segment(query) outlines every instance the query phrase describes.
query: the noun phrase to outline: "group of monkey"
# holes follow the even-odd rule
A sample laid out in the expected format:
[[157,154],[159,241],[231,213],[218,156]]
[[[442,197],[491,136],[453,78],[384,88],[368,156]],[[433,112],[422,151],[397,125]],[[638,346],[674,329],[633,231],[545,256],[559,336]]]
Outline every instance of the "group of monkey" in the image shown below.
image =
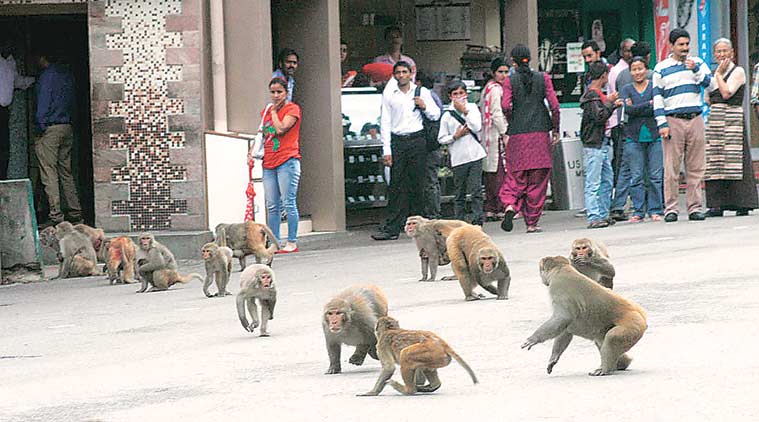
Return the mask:
[[[277,297],[274,273],[271,266],[278,244],[269,227],[253,222],[217,225],[215,241],[204,245],[201,250],[207,277],[197,274],[179,275],[173,253],[148,233],[140,234],[137,248],[128,236],[107,239],[101,229],[64,222],[41,232],[42,244],[53,247],[58,243],[60,265],[58,278],[101,275],[96,263],[102,261],[111,283],[133,283],[135,277],[142,283],[138,293],[165,290],[177,283],[185,283],[195,277],[203,281],[203,293],[208,297],[223,297],[231,294],[227,290],[233,259],[238,257],[242,271],[236,303],[239,320],[245,331],[253,332],[258,327],[260,336],[269,336],[267,322],[272,319]],[[638,342],[647,328],[646,313],[640,306],[613,292],[614,269],[604,244],[588,239],[577,239],[572,244],[569,258],[558,256],[542,258],[539,265],[541,280],[548,288],[554,313],[521,346],[528,349],[535,345],[554,338],[552,352],[546,369],[549,375],[575,335],[594,341],[601,355],[601,365],[589,375],[607,375],[627,368],[632,359],[625,353]],[[357,347],[348,363],[362,366],[367,354],[381,362],[382,369],[374,388],[363,395],[378,395],[387,384],[404,394],[435,391],[442,385],[436,371],[455,360],[466,369],[475,384],[478,380],[472,369],[445,341],[432,332],[401,329],[397,320],[388,316],[388,302],[381,290],[375,285],[355,285],[339,293],[324,306],[322,324],[330,363],[326,374],[341,373],[340,353],[343,344]],[[435,281],[439,265],[450,264],[467,301],[483,299],[484,295],[474,292],[478,285],[501,300],[507,300],[511,277],[504,255],[481,227],[456,220],[429,220],[419,216],[407,218],[405,231],[416,243],[421,263],[422,281]],[[400,366],[402,384],[391,379],[396,365]],[[247,255],[254,255],[257,263],[246,267]],[[215,282],[218,291],[211,295],[209,288]]]

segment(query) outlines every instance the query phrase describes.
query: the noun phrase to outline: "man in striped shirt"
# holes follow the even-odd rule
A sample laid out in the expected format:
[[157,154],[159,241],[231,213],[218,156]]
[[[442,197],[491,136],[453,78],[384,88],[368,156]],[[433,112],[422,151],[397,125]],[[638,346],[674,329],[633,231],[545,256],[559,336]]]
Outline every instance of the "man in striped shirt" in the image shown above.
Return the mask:
[[678,184],[681,165],[684,159],[687,178],[687,192],[686,196],[689,220],[700,221],[706,219],[702,209],[702,195],[701,186],[705,169],[705,149],[704,122],[701,115],[703,104],[701,97],[701,90],[709,85],[712,77],[709,68],[699,57],[689,57],[690,36],[684,29],[678,28],[670,31],[669,38],[672,53],[667,59],[657,64],[653,74],[654,112],[662,141],[664,157],[664,186],[665,222],[675,222],[678,218]]

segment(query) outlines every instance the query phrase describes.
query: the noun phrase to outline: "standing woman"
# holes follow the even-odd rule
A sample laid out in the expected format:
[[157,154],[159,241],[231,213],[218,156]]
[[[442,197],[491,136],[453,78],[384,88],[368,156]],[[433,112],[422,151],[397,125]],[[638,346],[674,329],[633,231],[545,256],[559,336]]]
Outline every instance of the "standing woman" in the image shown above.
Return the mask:
[[487,155],[483,163],[483,175],[485,190],[485,198],[483,206],[486,221],[500,220],[504,217],[503,208],[499,194],[505,175],[504,161],[503,156],[507,140],[506,131],[508,126],[501,105],[503,94],[502,84],[508,75],[509,67],[501,57],[497,57],[491,63],[490,67],[492,74],[485,86],[481,104],[481,108],[483,119],[482,143]]
[[744,128],[743,99],[745,94],[746,76],[743,68],[733,63],[734,51],[730,40],[721,37],[713,45],[713,53],[718,64],[709,91],[708,98],[711,108],[705,135],[706,141],[706,201],[709,208],[708,216],[722,216],[725,210],[735,210],[738,216],[748,215],[749,211],[759,207],[750,151]]
[[[301,122],[301,108],[296,104],[287,100],[287,83],[283,78],[274,77],[269,84],[272,105],[263,111],[263,130],[264,137],[263,180],[267,213],[267,223],[276,237],[280,239],[281,212],[280,203],[287,213],[288,234],[286,243],[278,253],[298,252],[297,236],[299,217],[296,201],[301,169],[299,142]],[[249,151],[248,161],[253,160],[252,151]]]
[[[518,212],[523,215],[528,233],[534,233],[542,231],[538,224],[545,203],[547,187],[552,165],[551,145],[559,142],[559,103],[549,76],[545,73],[532,71],[529,66],[530,52],[526,46],[519,44],[510,51],[517,70],[503,80],[502,109],[508,120],[508,142],[505,147],[505,162],[506,176],[499,194],[505,209],[505,215],[500,227],[509,233],[513,228],[513,216]],[[544,103],[547,99],[550,109],[550,115]],[[553,129],[553,136],[548,135]]]
[[[633,205],[633,215],[628,221],[633,223],[642,221],[648,212],[651,221],[661,221],[663,213],[663,156],[662,143],[654,116],[653,101],[653,85],[647,76],[648,72],[645,58],[637,56],[632,59],[629,67],[633,82],[620,88],[620,97],[624,100],[626,113],[628,120],[624,127],[624,137],[623,160],[629,164],[631,175],[630,194]],[[647,168],[649,183],[645,183],[644,174]]]

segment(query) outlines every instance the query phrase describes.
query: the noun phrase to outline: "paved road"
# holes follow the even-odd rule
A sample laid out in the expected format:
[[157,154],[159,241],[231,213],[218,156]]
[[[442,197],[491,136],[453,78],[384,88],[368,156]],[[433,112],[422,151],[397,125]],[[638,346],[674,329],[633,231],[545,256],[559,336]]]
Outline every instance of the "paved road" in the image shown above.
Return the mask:
[[[49,421],[256,420],[257,416],[276,416],[276,421],[363,420],[462,420],[471,416],[483,421],[525,420],[738,421],[758,420],[759,355],[756,322],[759,311],[759,217],[728,217],[700,222],[623,224],[590,232],[567,213],[548,213],[542,234],[525,235],[519,222],[515,233],[505,235],[493,224],[486,227],[504,251],[513,275],[510,300],[466,303],[456,282],[420,283],[415,247],[409,239],[282,256],[275,261],[280,296],[270,338],[260,338],[244,331],[237,320],[233,297],[205,299],[198,282],[165,292],[137,295],[135,286],[111,286],[100,277],[0,287],[0,421]],[[601,379],[585,375],[598,365],[599,357],[592,343],[576,338],[550,376],[544,372],[551,344],[540,344],[528,352],[518,347],[551,313],[545,287],[540,283],[536,262],[544,255],[566,254],[572,239],[590,235],[607,242],[617,270],[616,290],[649,310],[649,331],[631,353],[634,358],[630,370]],[[343,375],[322,375],[328,364],[320,324],[321,305],[333,294],[351,283],[377,283],[389,296],[391,313],[406,327],[437,331],[468,361],[482,382],[474,387],[463,369],[454,363],[440,371],[444,386],[435,394],[404,398],[390,389],[377,398],[354,397],[372,387],[378,373],[378,362],[368,359],[362,368],[347,364],[350,351],[343,349]],[[202,270],[198,262],[186,264],[186,270]],[[233,275],[232,292],[237,292],[238,271]],[[441,275],[452,273],[446,266]]]

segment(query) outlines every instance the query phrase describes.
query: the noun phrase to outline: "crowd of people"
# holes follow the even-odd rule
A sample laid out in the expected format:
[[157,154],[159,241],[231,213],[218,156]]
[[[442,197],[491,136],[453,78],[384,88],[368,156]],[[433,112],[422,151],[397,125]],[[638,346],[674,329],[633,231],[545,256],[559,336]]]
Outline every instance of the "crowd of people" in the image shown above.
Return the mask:
[[[690,36],[684,29],[673,29],[669,36],[671,55],[651,68],[651,45],[626,38],[619,46],[619,62],[609,65],[595,40],[583,43],[581,52],[588,68],[583,77],[581,136],[583,148],[585,218],[590,229],[609,227],[619,221],[677,221],[680,213],[678,203],[682,174],[686,187],[686,214],[692,222],[720,216],[730,210],[743,217],[759,205],[742,105],[747,81],[745,71],[735,64],[732,42],[722,37],[712,45],[716,68],[713,72],[703,60],[691,55]],[[479,106],[468,102],[466,86],[459,80],[446,86],[450,104],[444,107],[432,100],[434,92],[424,86],[415,89],[412,80],[417,68],[396,50],[396,56],[382,56],[393,62],[391,83],[383,90],[381,126],[384,159],[391,172],[387,217],[374,240],[396,240],[406,216],[418,214],[436,219],[435,207],[430,207],[430,179],[424,177],[426,156],[438,160],[435,146],[430,147],[431,136],[448,148],[455,189],[454,218],[476,224],[499,219],[503,230],[512,232],[515,218],[523,217],[527,233],[541,232],[539,221],[543,212],[552,164],[552,150],[559,142],[560,106],[549,76],[530,67],[531,53],[525,45],[514,46],[508,60],[499,57],[492,61],[490,77],[483,88]],[[755,67],[751,103],[759,114],[759,64]],[[437,134],[430,135],[429,122],[440,118]],[[710,106],[707,123],[704,118],[705,102]],[[704,181],[706,188],[706,211],[702,194]]]

